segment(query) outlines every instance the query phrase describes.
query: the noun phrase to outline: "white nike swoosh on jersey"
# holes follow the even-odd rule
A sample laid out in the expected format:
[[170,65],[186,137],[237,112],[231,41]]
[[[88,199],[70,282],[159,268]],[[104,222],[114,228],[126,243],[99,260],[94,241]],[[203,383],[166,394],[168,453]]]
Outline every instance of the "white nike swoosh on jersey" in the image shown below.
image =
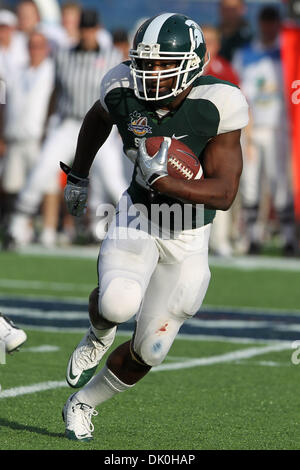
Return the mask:
[[177,139],[175,140],[183,139],[183,138],[188,136],[189,135],[175,136],[175,134],[173,134],[172,139]]

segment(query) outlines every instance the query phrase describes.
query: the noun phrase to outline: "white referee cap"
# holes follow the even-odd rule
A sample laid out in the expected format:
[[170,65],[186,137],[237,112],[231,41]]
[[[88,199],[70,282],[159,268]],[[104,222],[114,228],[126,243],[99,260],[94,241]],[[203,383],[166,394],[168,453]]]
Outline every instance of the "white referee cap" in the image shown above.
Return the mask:
[[4,25],[13,27],[17,26],[18,22],[17,17],[14,13],[8,10],[3,10],[5,9],[1,10],[0,11],[0,25]]

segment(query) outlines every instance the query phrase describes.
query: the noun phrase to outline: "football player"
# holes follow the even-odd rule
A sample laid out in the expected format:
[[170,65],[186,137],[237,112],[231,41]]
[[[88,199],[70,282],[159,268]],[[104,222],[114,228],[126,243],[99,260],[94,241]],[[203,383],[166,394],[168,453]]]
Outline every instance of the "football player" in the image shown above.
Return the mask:
[[[70,386],[81,389],[70,396],[63,409],[67,438],[84,441],[92,439],[93,426],[90,419],[97,414],[95,407],[121,392],[130,389],[154,367],[164,360],[182,324],[199,310],[209,284],[208,243],[211,226],[216,210],[228,210],[236,195],[242,170],[242,154],[240,144],[240,131],[248,122],[248,104],[238,87],[210,76],[202,76],[206,58],[206,46],[201,28],[191,19],[182,14],[165,13],[147,20],[138,28],[130,55],[130,61],[122,63],[107,73],[102,82],[100,98],[86,115],[79,135],[74,163],[68,171],[65,199],[70,213],[78,217],[84,212],[87,198],[89,169],[98,150],[110,134],[113,125],[117,126],[123,141],[125,152],[135,163],[131,185],[122,197],[99,253],[98,268],[99,283],[89,297],[90,328],[71,356],[67,368],[67,381]],[[168,144],[163,142],[156,156],[150,160],[146,152],[145,137],[164,136],[181,140],[200,158],[205,178],[200,180],[187,180],[174,178],[168,175],[167,162]],[[187,206],[193,207],[190,224],[174,236],[161,236],[134,223],[133,210],[137,205],[147,209],[141,215],[151,222],[151,210],[154,204],[166,207],[177,203],[184,212]],[[110,354],[104,367],[93,377],[100,360],[113,342],[118,325],[129,320],[136,315],[136,326],[132,339],[119,346]]]

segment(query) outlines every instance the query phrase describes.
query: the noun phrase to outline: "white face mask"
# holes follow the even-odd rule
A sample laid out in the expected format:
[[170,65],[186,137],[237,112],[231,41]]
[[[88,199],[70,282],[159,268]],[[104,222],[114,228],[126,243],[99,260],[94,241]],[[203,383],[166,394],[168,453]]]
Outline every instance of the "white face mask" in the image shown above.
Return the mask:
[[[160,51],[160,44],[151,45],[139,44],[136,50],[130,50],[129,56],[132,62],[130,67],[134,82],[134,87],[135,95],[140,99],[148,101],[157,101],[171,97],[175,97],[191,85],[194,80],[202,74],[209,60],[200,68],[200,57],[194,51],[192,46],[190,52],[166,52]],[[157,71],[150,71],[139,68],[137,59],[155,60],[171,62],[177,62],[179,65],[175,67]],[[170,93],[160,95],[159,91],[162,80],[174,78],[175,76],[177,79]],[[156,85],[149,94],[149,84],[150,80],[155,81]],[[190,73],[198,70],[200,71],[191,75]]]

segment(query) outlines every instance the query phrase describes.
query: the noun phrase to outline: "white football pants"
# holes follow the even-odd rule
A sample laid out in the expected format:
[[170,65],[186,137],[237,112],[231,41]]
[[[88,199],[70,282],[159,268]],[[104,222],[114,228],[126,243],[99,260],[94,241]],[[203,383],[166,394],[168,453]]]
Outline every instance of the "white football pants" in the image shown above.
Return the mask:
[[4,164],[2,180],[2,184],[4,191],[10,194],[17,193],[23,188],[30,173],[36,164],[40,151],[40,144],[39,140],[28,140],[9,142],[7,145],[7,151],[3,160]]
[[241,192],[244,209],[247,236],[250,242],[261,243],[262,231],[258,221],[258,214],[262,192],[262,177],[264,174],[279,220],[283,240],[285,245],[294,244],[296,240],[295,233],[293,198],[291,178],[291,167],[287,128],[283,123],[283,128],[254,127],[252,131],[252,138],[254,146],[254,151],[249,155],[244,151],[244,167],[241,182]]
[[241,193],[243,198],[243,202],[246,207],[258,206],[261,196],[261,185],[263,172],[265,173],[275,208],[279,211],[284,210],[287,206],[291,205],[293,200],[291,186],[290,163],[290,155],[288,141],[288,134],[286,129],[262,127],[261,128],[255,127],[252,131],[252,135],[255,151],[250,158],[244,151],[244,166],[241,181]]
[[[136,327],[133,343],[134,352],[147,364],[153,366],[160,364],[167,354],[181,326],[185,320],[190,318],[199,310],[207,290],[210,278],[210,272],[208,264],[208,245],[211,223],[198,229],[182,231],[175,239],[164,240],[129,227],[128,223],[122,226],[114,219],[102,244],[98,261],[99,296],[98,303],[100,315],[111,322],[122,323],[136,315]],[[126,192],[123,196],[131,201]]]

